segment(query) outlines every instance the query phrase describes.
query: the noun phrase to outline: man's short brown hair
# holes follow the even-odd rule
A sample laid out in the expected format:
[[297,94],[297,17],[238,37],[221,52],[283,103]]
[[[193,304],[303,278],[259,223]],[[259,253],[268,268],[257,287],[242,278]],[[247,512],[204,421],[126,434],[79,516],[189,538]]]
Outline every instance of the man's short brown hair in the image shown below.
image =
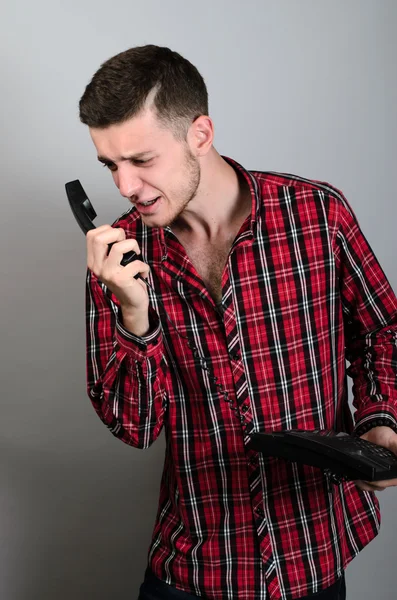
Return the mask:
[[199,116],[208,114],[208,95],[205,83],[197,68],[179,54],[165,47],[148,45],[132,48],[120,53],[103,63],[87,86],[79,104],[81,122],[93,128],[105,128],[110,125],[121,123],[139,114],[149,101],[160,123],[171,130],[177,139],[186,139],[186,135],[191,123]]

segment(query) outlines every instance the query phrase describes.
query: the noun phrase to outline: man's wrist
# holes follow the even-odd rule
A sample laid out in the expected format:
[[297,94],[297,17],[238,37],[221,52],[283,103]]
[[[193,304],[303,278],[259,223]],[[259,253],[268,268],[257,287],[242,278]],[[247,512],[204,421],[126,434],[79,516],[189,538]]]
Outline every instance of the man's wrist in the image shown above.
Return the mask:
[[354,435],[360,437],[372,429],[376,427],[383,427],[385,426],[390,428],[397,433],[397,428],[393,420],[386,417],[375,417],[375,418],[368,420],[364,423],[360,424],[354,431]]
[[125,308],[121,307],[121,319],[123,327],[130,332],[136,336],[142,337],[148,333],[150,328],[148,309],[141,311],[132,310]]

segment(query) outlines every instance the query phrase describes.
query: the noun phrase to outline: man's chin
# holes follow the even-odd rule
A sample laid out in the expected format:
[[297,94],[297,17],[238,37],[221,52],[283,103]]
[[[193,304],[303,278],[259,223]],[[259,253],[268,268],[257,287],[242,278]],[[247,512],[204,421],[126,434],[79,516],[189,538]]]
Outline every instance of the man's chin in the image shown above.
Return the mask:
[[144,215],[140,215],[142,221],[144,225],[150,228],[163,228],[167,227],[171,224],[170,220],[160,216],[161,215]]

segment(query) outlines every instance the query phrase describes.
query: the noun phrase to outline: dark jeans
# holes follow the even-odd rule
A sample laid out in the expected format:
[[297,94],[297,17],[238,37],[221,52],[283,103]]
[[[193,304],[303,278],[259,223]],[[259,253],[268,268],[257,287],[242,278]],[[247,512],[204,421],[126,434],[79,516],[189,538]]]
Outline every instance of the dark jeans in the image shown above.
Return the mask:
[[[145,575],[145,579],[140,588],[138,600],[193,600],[199,597],[187,593],[165,583],[156,577],[148,569]],[[338,581],[326,589],[318,593],[299,599],[300,600],[345,600],[346,594],[345,578],[343,575]]]

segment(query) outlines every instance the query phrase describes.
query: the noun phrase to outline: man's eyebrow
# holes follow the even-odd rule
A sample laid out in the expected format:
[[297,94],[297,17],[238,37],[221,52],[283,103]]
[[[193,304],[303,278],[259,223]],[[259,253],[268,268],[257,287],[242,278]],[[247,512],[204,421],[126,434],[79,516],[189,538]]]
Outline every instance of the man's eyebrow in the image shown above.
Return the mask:
[[[153,154],[153,151],[146,151],[128,156],[120,156],[119,161],[139,160],[145,157],[146,155]],[[110,159],[104,156],[99,155],[98,158],[97,156],[99,162],[106,163],[112,163],[114,162]]]

